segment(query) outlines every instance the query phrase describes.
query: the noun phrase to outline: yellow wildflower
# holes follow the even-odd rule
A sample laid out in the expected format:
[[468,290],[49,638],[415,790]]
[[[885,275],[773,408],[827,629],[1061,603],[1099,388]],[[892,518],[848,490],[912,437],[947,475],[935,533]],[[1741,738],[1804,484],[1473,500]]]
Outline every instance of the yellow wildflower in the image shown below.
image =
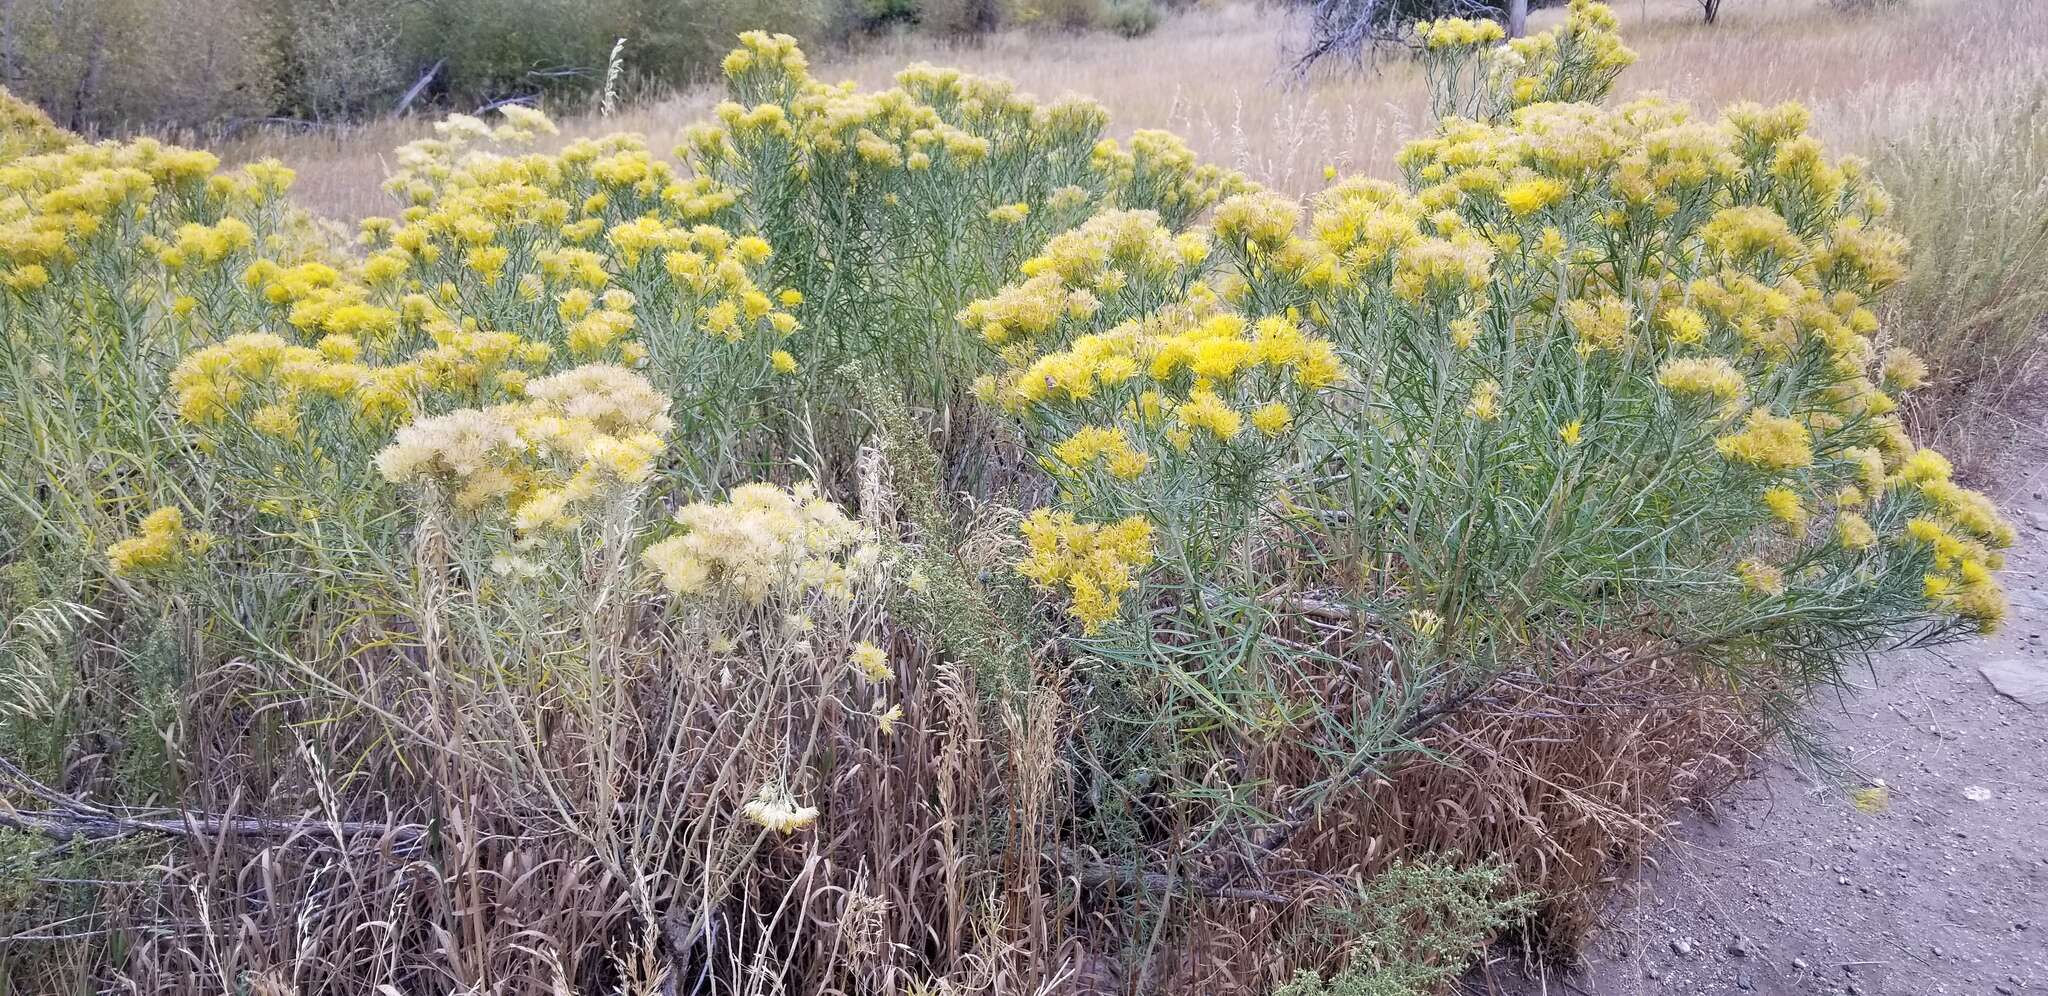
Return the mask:
[[1725,458],[1754,465],[1766,470],[1779,471],[1795,469],[1811,464],[1813,459],[1810,435],[1804,425],[1793,419],[1773,415],[1761,409],[1750,411],[1741,432],[1717,437],[1716,448]]
[[871,682],[883,682],[893,679],[894,672],[889,665],[886,653],[878,646],[870,642],[862,641],[854,645],[849,654],[849,663]]

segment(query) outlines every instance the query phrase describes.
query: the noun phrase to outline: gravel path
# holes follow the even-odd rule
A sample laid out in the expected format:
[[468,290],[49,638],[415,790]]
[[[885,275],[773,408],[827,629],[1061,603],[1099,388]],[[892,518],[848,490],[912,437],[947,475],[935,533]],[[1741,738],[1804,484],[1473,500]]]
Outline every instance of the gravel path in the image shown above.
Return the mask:
[[1906,654],[1887,660],[1814,718],[1832,725],[1845,759],[1862,780],[1852,796],[1774,756],[1705,812],[1687,814],[1652,864],[1619,892],[1582,965],[1569,972],[1504,982],[1497,967],[1495,991],[1516,994],[1899,994],[2048,994],[2048,702],[2030,707],[1997,692],[1979,669],[2004,663],[2048,679],[2048,452],[2015,465],[2039,468],[2026,480],[2011,482],[2001,503],[2021,533],[2003,576],[2013,604],[2011,619],[1999,635],[1934,654]]

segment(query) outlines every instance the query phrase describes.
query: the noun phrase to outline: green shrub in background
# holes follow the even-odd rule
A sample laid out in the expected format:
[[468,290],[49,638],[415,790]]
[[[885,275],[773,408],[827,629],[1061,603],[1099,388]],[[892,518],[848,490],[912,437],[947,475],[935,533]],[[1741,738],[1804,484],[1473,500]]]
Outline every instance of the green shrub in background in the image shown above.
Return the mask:
[[1163,16],[1161,9],[1153,0],[1116,0],[1106,7],[1103,19],[1104,26],[1127,38],[1135,38],[1148,34],[1157,27]]

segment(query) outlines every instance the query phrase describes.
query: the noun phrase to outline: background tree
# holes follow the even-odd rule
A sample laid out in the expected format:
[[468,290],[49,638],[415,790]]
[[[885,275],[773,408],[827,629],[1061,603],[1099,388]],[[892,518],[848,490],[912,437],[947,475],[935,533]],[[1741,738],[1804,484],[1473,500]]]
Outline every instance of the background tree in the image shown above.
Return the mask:
[[1369,62],[1388,47],[1407,44],[1409,26],[1417,21],[1453,17],[1501,21],[1513,37],[1522,35],[1529,9],[1554,5],[1556,0],[1341,0],[1299,0],[1308,13],[1308,41],[1294,64],[1297,73],[1306,73],[1318,64],[1334,58],[1359,63]]

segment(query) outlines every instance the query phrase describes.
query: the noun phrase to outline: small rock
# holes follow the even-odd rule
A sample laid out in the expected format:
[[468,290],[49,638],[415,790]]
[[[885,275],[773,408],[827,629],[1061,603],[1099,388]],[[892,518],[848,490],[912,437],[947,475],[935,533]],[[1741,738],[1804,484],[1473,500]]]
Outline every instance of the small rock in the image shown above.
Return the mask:
[[1687,956],[1691,954],[1694,948],[1694,942],[1690,937],[1672,940],[1671,945],[1673,952],[1681,956]]
[[2014,996],[2015,990],[2010,986],[2003,984],[1999,984],[1994,987],[1997,993],[2001,994],[2001,996]]
[[1993,791],[1986,787],[1978,785],[1970,785],[1962,789],[1962,796],[1972,802],[1984,802],[1993,798]]
[[1799,971],[1804,971],[1809,967],[1807,962],[1803,958],[1795,957],[1790,962],[1792,968]]
[[2002,659],[1982,666],[1978,669],[1997,692],[2023,704],[2031,706],[2048,705],[2048,668],[2022,659]]
[[1746,958],[1755,951],[1754,942],[1742,935],[1737,935],[1728,945],[1726,949],[1729,954],[1739,958]]

